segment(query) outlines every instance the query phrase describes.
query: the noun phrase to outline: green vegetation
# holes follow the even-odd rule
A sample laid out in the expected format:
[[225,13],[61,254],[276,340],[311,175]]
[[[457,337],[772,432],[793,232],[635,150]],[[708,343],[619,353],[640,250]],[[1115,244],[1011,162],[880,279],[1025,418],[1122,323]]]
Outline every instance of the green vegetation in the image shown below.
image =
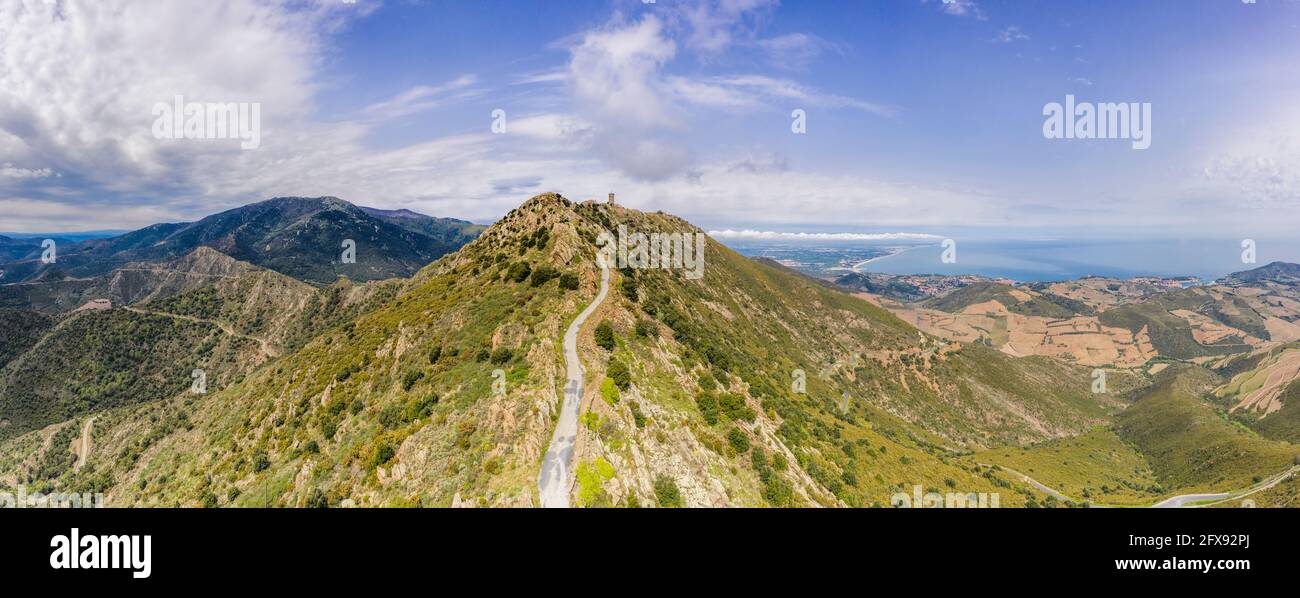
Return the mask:
[[1214,410],[1212,404],[1200,398],[1218,382],[1218,378],[1207,370],[1191,366],[1175,366],[1161,376],[1150,388],[1140,392],[1135,404],[1116,417],[1118,435],[1145,455],[1162,487],[1170,491],[1235,490],[1250,485],[1253,477],[1273,475],[1288,467],[1300,450],[1289,444],[1265,439]]
[[579,487],[578,492],[578,506],[595,507],[606,507],[611,506],[611,501],[603,486],[605,482],[614,478],[616,473],[612,465],[602,458],[598,458],[594,461],[588,461],[579,464],[576,470],[576,479]]
[[599,389],[602,398],[610,405],[617,405],[620,401],[621,396],[618,387],[612,378],[606,377],[602,382]]
[[1141,505],[1154,503],[1164,492],[1145,458],[1137,449],[1124,443],[1113,431],[1099,428],[1078,436],[1053,440],[1028,447],[1006,447],[975,454],[969,458],[973,463],[997,465],[1020,472],[1078,501],[1112,505]]
[[610,379],[622,390],[627,390],[631,383],[631,373],[626,363],[620,360],[615,359],[610,361],[607,372]]
[[1194,288],[1155,296],[1143,302],[1124,305],[1107,310],[1098,315],[1102,325],[1124,328],[1136,333],[1146,328],[1153,346],[1162,356],[1178,359],[1191,359],[1197,357],[1230,354],[1248,349],[1239,340],[1229,339],[1219,345],[1206,346],[1196,342],[1190,324],[1184,319],[1169,312],[1182,309],[1198,311],[1209,301],[1197,293]]
[[[1085,303],[1047,292],[1040,288],[1030,289],[1035,292],[1018,291],[1013,286],[992,282],[977,282],[958,289],[946,295],[926,301],[924,305],[931,308],[952,313],[956,313],[971,305],[993,301],[1001,303],[1011,312],[1029,316],[1038,316],[1052,318],[1068,318],[1078,315],[1092,315],[1096,312]],[[1023,302],[1012,294],[1018,292],[1034,295]]]
[[611,323],[607,320],[602,320],[597,326],[594,331],[594,335],[595,343],[600,347],[608,351],[612,351],[615,346],[615,334]]
[[52,319],[36,312],[10,309],[0,309],[0,368],[4,367],[10,361],[33,347],[54,324]]
[[678,487],[675,481],[670,477],[664,475],[656,476],[654,483],[654,489],[658,506],[661,508],[683,508],[685,504]]

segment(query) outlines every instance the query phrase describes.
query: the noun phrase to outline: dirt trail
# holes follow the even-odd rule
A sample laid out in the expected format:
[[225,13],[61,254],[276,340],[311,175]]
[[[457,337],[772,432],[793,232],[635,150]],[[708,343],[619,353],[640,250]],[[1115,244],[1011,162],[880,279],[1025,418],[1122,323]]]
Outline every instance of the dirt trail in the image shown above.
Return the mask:
[[92,448],[92,439],[91,441],[94,419],[93,415],[87,420],[82,429],[80,441],[78,445],[78,458],[74,469],[79,472],[85,464]]
[[257,342],[262,352],[270,358],[280,357],[280,351],[273,346],[269,341],[263,338],[246,335],[236,331],[227,324],[218,321],[190,316],[146,310],[136,307],[128,306],[123,308],[139,314],[174,318],[192,322],[209,324],[217,327],[228,335]]

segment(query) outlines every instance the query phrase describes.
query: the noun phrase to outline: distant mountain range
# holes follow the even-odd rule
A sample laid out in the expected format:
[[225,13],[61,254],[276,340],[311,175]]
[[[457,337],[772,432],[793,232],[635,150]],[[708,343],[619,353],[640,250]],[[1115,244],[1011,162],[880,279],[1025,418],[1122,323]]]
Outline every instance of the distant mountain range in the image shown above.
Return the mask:
[[[359,207],[334,197],[312,198],[277,198],[229,210],[192,223],[161,223],[118,236],[60,244],[54,265],[40,262],[40,240],[0,238],[0,283],[99,276],[127,263],[159,261],[184,256],[199,247],[210,247],[234,258],[316,284],[329,284],[341,276],[361,281],[408,276],[426,264],[462,246],[485,228],[462,220],[430,217],[406,210],[391,211]],[[355,241],[355,263],[342,263],[345,239]]]

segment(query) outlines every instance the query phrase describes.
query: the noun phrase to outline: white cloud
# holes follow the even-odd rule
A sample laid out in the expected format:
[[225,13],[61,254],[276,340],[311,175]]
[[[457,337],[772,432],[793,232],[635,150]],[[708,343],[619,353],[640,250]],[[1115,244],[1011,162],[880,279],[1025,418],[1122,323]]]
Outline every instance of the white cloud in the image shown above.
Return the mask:
[[397,118],[431,109],[450,99],[462,99],[481,94],[482,90],[472,88],[478,80],[475,75],[467,74],[442,84],[434,86],[417,86],[407,90],[388,100],[371,104],[362,110],[364,115],[382,120]]
[[747,35],[751,28],[745,27],[745,18],[754,17],[762,11],[773,8],[778,5],[778,0],[702,0],[698,2],[679,5],[679,9],[690,28],[687,43],[690,47],[708,53],[716,53],[725,49],[734,42],[737,34]]
[[824,93],[792,81],[759,75],[740,75],[710,78],[708,82],[721,86],[748,91],[769,100],[775,100],[800,102],[807,107],[848,108],[887,117],[895,116],[898,112],[895,108],[846,96]]
[[840,47],[815,35],[799,32],[758,40],[755,44],[764,51],[772,63],[781,68],[794,69],[803,68],[827,50],[839,51]]
[[[986,20],[986,17],[977,3],[973,0],[938,0],[942,11],[950,15],[975,18],[981,20]],[[922,0],[923,3],[929,0]]]
[[1002,30],[991,40],[996,43],[1009,43],[1014,41],[1027,40],[1031,38],[1016,26],[1012,25]]
[[0,169],[0,178],[17,179],[36,179],[48,177],[57,175],[54,171],[48,168],[32,169],[16,167],[11,163],[5,163]]

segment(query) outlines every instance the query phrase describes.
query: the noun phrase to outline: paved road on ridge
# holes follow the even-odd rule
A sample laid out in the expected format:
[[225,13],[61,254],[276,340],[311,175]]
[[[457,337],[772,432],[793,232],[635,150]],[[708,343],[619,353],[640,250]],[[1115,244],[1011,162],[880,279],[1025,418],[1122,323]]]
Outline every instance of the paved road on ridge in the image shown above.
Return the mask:
[[552,441],[543,459],[538,480],[538,486],[541,506],[547,508],[569,508],[569,496],[574,477],[572,462],[582,394],[584,372],[577,351],[577,337],[586,319],[596,310],[606,297],[610,276],[608,265],[599,253],[596,259],[602,271],[599,291],[592,303],[578,315],[567,330],[563,342],[567,373],[561,410]]

